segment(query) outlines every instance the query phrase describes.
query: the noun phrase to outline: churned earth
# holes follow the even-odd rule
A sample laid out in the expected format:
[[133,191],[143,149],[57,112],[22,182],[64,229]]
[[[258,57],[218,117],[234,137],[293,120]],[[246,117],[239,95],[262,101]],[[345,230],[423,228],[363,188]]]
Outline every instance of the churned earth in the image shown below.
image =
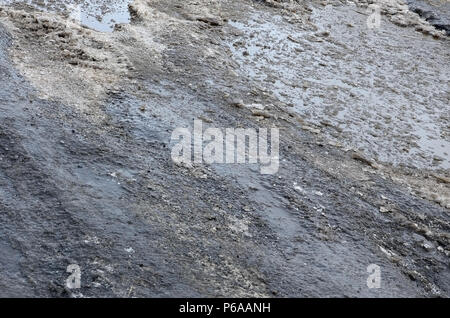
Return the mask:
[[[400,0],[358,1],[144,0],[106,1],[30,1],[1,1],[0,14],[0,297],[193,297],[216,296],[241,297],[448,297],[450,293],[450,176],[449,41],[444,29],[435,27]],[[263,176],[256,164],[176,164],[171,157],[173,130],[182,127],[192,128],[195,118],[206,127],[280,128],[279,172]],[[69,264],[80,265],[81,289],[69,289],[66,285]],[[381,288],[368,288],[368,265],[380,265]],[[382,14],[378,27],[370,23],[375,4]],[[81,5],[81,16],[68,7],[61,4]]]

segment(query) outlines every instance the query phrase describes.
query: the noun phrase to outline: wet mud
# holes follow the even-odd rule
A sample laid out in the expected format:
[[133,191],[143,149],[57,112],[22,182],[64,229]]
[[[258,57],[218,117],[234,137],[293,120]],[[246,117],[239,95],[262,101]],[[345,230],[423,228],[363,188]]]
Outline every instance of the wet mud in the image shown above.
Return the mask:
[[[449,105],[448,76],[449,38],[402,3],[389,6],[380,0],[382,11],[380,29],[367,28],[368,2],[223,0],[219,1],[134,1],[128,5],[129,22],[97,30],[48,5],[44,11],[31,6],[0,5],[0,250],[0,296],[53,297],[295,297],[449,297],[450,287],[450,240]],[[202,119],[205,127],[280,128],[280,169],[276,175],[262,175],[257,166],[233,164],[176,165],[171,158],[171,134],[177,127],[192,127],[194,119]],[[81,289],[68,289],[66,268],[72,263],[81,266]],[[369,289],[367,268],[371,263],[381,266],[382,288]],[[256,113],[251,105],[261,105]]]

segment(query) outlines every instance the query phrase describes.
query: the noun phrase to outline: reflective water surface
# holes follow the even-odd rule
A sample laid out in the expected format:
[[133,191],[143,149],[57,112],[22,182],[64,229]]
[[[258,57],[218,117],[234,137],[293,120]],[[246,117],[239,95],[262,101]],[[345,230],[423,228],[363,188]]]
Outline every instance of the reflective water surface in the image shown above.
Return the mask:
[[114,29],[115,24],[127,23],[130,21],[130,17],[128,9],[128,4],[132,0],[0,0],[0,4],[17,5],[29,5],[44,10],[69,14],[74,18],[79,18],[82,24],[97,31],[110,32]]

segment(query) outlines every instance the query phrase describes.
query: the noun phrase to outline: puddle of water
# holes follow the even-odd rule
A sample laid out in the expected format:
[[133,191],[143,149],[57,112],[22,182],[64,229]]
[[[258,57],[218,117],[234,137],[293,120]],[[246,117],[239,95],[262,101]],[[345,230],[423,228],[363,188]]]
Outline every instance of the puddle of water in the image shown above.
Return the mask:
[[112,32],[116,24],[130,23],[130,14],[128,8],[128,4],[133,0],[0,0],[0,4],[5,5],[14,5],[27,4],[43,11],[56,12],[68,14],[73,18],[79,20],[81,24],[92,29],[103,32]]
[[320,126],[327,126],[330,122],[335,129],[323,128],[330,139],[360,150],[377,159],[395,164],[402,163],[418,167],[450,169],[450,143],[448,132],[450,117],[448,86],[450,82],[446,51],[448,43],[434,40],[407,28],[400,28],[383,19],[381,30],[375,31],[366,28],[366,16],[358,13],[351,8],[328,7],[327,9],[314,11],[312,18],[319,30],[330,30],[330,36],[318,36],[314,31],[306,31],[292,24],[286,23],[281,17],[256,14],[251,20],[243,22],[230,21],[230,25],[243,33],[242,38],[228,45],[244,74],[261,85],[280,101],[292,106],[305,120]]

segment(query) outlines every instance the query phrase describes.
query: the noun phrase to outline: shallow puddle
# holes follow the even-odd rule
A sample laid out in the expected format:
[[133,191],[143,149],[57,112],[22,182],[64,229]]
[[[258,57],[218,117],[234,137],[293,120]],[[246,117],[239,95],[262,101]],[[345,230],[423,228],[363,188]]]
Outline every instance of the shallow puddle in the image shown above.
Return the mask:
[[58,12],[68,14],[75,19],[79,19],[81,24],[92,29],[103,32],[111,32],[116,24],[129,23],[130,21],[130,15],[128,9],[128,4],[133,0],[0,0],[0,4],[13,5],[21,5],[26,4],[42,10],[53,12]]

